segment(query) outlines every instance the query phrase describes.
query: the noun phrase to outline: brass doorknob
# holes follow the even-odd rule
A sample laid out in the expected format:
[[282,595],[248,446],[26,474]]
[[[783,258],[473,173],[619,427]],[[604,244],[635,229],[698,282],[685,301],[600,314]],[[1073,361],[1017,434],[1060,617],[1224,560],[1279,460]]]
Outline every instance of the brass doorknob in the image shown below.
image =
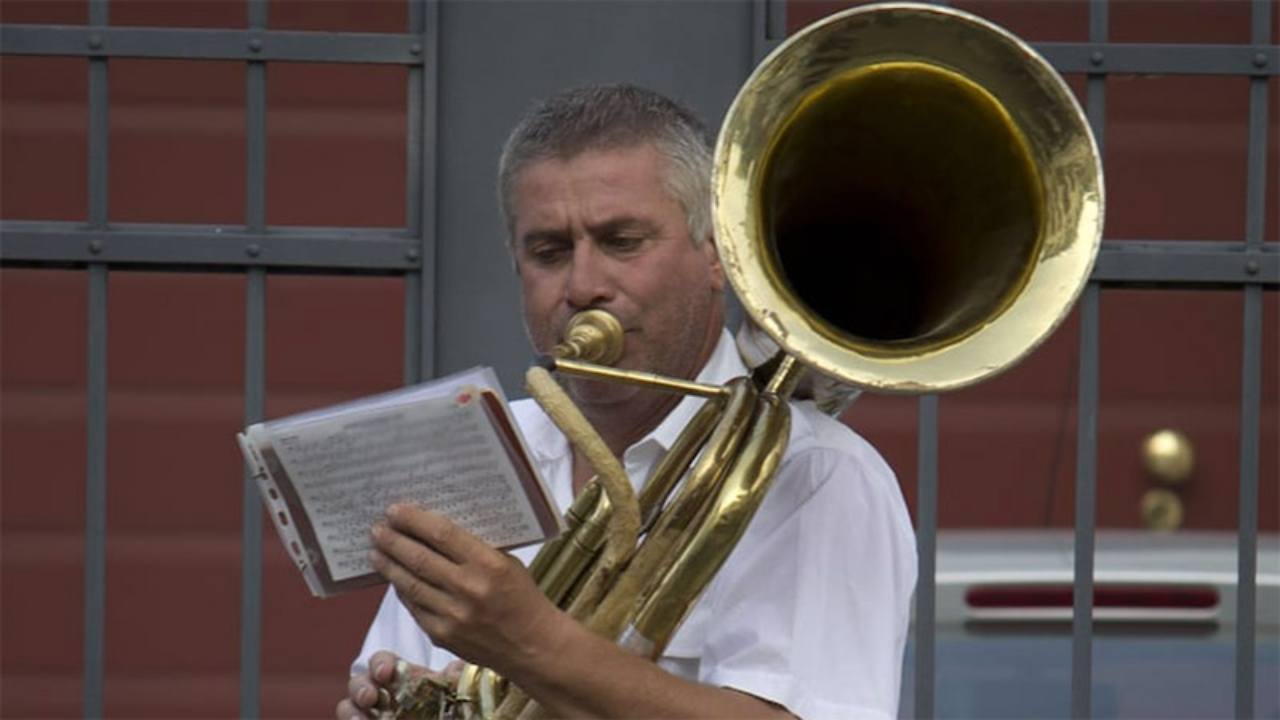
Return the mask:
[[1142,447],[1142,455],[1145,468],[1155,480],[1168,485],[1179,485],[1185,483],[1194,470],[1195,456],[1191,441],[1185,434],[1177,430],[1167,428],[1153,432],[1144,439]]
[[1141,514],[1144,525],[1147,529],[1157,531],[1174,531],[1181,527],[1184,515],[1183,505],[1179,497],[1172,491],[1161,488],[1155,488],[1145,492],[1141,499]]

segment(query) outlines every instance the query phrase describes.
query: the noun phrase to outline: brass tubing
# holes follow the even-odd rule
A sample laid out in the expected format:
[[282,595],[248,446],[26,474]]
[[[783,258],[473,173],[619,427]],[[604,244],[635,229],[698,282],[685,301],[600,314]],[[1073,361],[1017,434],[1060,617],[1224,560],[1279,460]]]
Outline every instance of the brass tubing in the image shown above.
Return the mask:
[[785,399],[791,395],[806,369],[793,355],[787,354],[782,359],[778,367],[766,385],[763,392]]
[[[644,586],[669,561],[671,552],[691,530],[714,494],[749,427],[757,396],[756,387],[746,378],[739,378],[728,384],[729,396],[721,409],[705,448],[676,497],[665,510],[627,565],[608,588],[608,593],[601,598],[602,585],[588,580],[584,589],[576,593],[568,609],[570,615],[583,621],[588,628],[605,637],[616,637]],[[501,720],[544,717],[545,713],[517,687],[512,685],[494,717]],[[672,449],[693,443],[687,436],[703,433],[698,428],[701,422],[693,422],[683,430]],[[664,471],[679,474],[685,469],[672,463]],[[648,485],[669,483],[655,473]],[[597,567],[592,569],[593,579],[601,577],[601,570]],[[712,413],[705,405],[698,416]],[[699,449],[695,447],[692,452],[695,456]]]
[[[570,614],[580,619],[590,607],[594,607],[608,581],[624,566],[634,552],[639,529],[639,506],[632,486],[618,459],[614,457],[597,433],[544,367],[532,367],[526,374],[526,388],[574,447],[587,458],[613,507],[613,519],[608,526],[604,546],[572,602],[580,607],[576,616],[570,605]],[[511,685],[493,713],[495,718],[514,718],[528,704],[528,698],[517,686]]]
[[569,591],[592,563],[606,540],[607,526],[612,514],[612,508],[607,495],[598,492],[595,506],[568,542],[562,546],[542,577],[538,579],[540,587],[551,601],[558,605],[565,599]]
[[639,509],[634,490],[621,464],[573,402],[544,368],[532,367],[526,374],[526,388],[548,416],[568,439],[571,445],[588,460],[612,505],[616,520],[610,524],[609,537],[603,550],[608,569],[617,566],[634,547],[639,528]]
[[662,514],[624,571],[620,574],[587,622],[588,627],[606,637],[615,638],[638,600],[640,593],[671,558],[673,552],[697,524],[724,477],[749,428],[757,396],[754,386],[744,377],[730,383],[732,393],[721,418],[679,493]]
[[[606,524],[612,509],[600,483],[594,479],[583,488],[565,515],[568,529],[558,537],[544,544],[529,566],[530,573],[546,596],[555,604],[561,604],[582,577],[595,562],[604,539]],[[479,718],[493,718],[503,697],[504,684],[496,673],[468,663],[455,692],[460,701],[480,704]]]
[[573,360],[546,357],[538,361],[545,367],[556,372],[603,381],[619,382],[664,391],[709,398],[726,396],[728,392],[724,387],[676,379],[642,371],[624,370]]
[[543,544],[528,568],[531,576],[542,586],[542,579],[559,553],[571,539],[583,522],[593,510],[602,492],[599,482],[593,481],[586,485],[565,514],[566,530],[555,538]]
[[761,395],[749,436],[737,456],[712,507],[669,568],[645,595],[645,601],[618,641],[623,647],[654,659],[660,655],[692,605],[719,569],[742,535],[767,492],[789,440],[790,414],[786,401],[773,395]]
[[476,682],[479,710],[477,718],[491,718],[495,713],[497,705],[502,689],[505,684],[503,678],[491,669],[485,668],[479,672]]
[[726,406],[720,399],[709,399],[698,411],[652,473],[638,496],[641,514],[641,532],[646,532],[653,526],[668,497],[709,437],[724,414]]
[[454,689],[454,694],[457,701],[463,704],[475,703],[477,699],[477,684],[482,667],[469,663],[462,668]]

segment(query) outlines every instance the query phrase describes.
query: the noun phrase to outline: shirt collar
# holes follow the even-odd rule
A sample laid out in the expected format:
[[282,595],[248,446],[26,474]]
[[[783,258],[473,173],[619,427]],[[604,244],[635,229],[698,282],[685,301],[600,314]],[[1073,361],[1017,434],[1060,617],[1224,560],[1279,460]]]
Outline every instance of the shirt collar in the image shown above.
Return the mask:
[[[722,329],[717,345],[695,380],[703,384],[723,385],[734,378],[745,375],[749,372],[740,357],[735,344],[727,330]],[[705,400],[695,396],[685,396],[655,429],[632,447],[638,447],[648,442],[655,442],[665,451],[671,447]]]
[[[740,358],[735,343],[727,330],[722,329],[717,343],[711,355],[695,379],[701,383],[721,385],[736,377],[745,375],[749,372]],[[695,396],[685,396],[653,430],[629,449],[634,449],[655,442],[664,452],[668,450],[705,400]],[[549,461],[565,457],[569,451],[567,440],[550,419],[539,409],[537,426],[526,431],[526,436],[530,441],[531,451],[538,460]]]

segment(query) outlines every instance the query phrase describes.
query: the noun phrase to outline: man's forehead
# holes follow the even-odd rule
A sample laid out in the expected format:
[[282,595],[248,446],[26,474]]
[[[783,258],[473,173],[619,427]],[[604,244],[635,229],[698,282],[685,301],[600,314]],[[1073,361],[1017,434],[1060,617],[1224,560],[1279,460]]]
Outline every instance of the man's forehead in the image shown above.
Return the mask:
[[531,163],[520,172],[513,187],[514,208],[518,215],[541,211],[556,212],[559,203],[579,202],[593,209],[615,204],[630,204],[649,198],[671,199],[665,181],[666,160],[652,148],[627,148],[584,152],[570,158],[549,158]]
[[600,165],[610,165],[643,167],[663,171],[667,170],[668,160],[655,143],[641,142],[622,145],[590,146],[568,152],[530,159],[517,174],[517,185],[519,180],[530,175],[549,171],[558,172],[573,168],[588,168]]

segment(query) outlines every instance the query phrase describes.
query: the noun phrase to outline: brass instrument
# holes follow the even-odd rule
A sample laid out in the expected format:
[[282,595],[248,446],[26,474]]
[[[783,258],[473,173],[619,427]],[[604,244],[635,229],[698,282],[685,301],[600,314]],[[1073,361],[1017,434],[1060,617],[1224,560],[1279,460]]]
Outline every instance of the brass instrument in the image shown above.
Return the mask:
[[[803,372],[812,371],[875,391],[927,394],[962,387],[1006,369],[1032,350],[1064,319],[1090,275],[1104,219],[1100,156],[1083,113],[1058,73],[1017,37],[971,14],[932,5],[897,3],[860,7],[822,19],[781,44],[752,74],[731,106],[717,141],[713,181],[716,239],[721,261],[748,315],[784,350],[760,382],[741,379],[723,388],[603,368],[596,347],[609,344],[609,332],[587,322],[545,364],[557,370],[703,395],[709,399],[637,498],[611,455],[569,513],[571,532],[545,546],[530,568],[544,590],[578,620],[629,650],[656,659],[744,531],[765,494],[786,447],[790,418],[786,399]],[[539,711],[521,692],[485,669],[468,668],[450,701],[458,717],[530,717]],[[576,425],[545,368],[530,370],[530,389],[574,443],[590,443],[594,431]]]

